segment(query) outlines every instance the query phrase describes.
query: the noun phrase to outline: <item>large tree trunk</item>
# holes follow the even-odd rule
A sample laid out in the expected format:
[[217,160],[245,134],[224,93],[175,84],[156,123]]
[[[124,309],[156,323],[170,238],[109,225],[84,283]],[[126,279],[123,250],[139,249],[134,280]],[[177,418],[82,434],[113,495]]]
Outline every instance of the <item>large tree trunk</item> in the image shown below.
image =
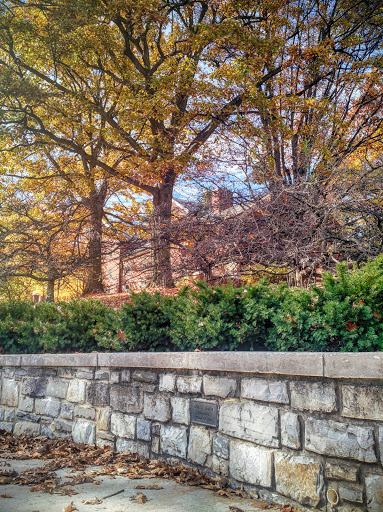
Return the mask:
[[104,208],[105,195],[101,192],[99,194],[96,190],[91,193],[89,200],[90,216],[90,232],[88,248],[87,275],[83,295],[98,293],[104,293],[104,290],[102,274],[102,227]]
[[55,279],[49,279],[47,282],[47,289],[46,302],[52,303],[53,301],[54,303],[54,293]]
[[173,192],[175,177],[175,171],[171,170],[167,172],[163,181],[158,187],[153,195],[153,205],[154,207],[152,221],[152,237],[153,259],[153,272],[152,276],[153,284],[159,286],[170,287],[174,287],[171,262],[171,216]]

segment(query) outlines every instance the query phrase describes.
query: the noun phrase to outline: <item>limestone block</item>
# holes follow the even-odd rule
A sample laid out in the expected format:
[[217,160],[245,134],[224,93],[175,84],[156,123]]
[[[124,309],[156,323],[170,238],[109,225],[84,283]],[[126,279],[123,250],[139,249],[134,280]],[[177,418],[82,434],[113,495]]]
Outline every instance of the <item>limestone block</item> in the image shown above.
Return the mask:
[[159,390],[162,391],[167,392],[171,392],[175,390],[175,386],[176,376],[173,374],[168,374],[160,374],[159,379]]
[[59,401],[49,398],[45,399],[35,399],[35,410],[36,414],[45,415],[45,416],[58,417],[61,405]]
[[319,382],[297,381],[290,382],[291,402],[291,406],[296,409],[314,411],[331,412],[336,411],[336,396],[335,387],[333,382]]
[[150,454],[149,446],[143,443],[126,439],[122,439],[118,438],[116,441],[116,451],[122,453],[126,452],[137,453],[142,457],[149,458]]
[[[51,439],[55,438],[55,434],[52,429],[52,427],[51,425],[47,425],[41,424],[40,435],[44,437],[47,437]],[[57,437],[59,437],[58,435]]]
[[136,427],[136,417],[131,415],[122,414],[122,413],[113,412],[111,415],[111,432],[117,436],[125,438],[134,439],[135,435]]
[[94,423],[81,419],[79,419],[74,422],[72,429],[72,437],[75,442],[83,443],[92,445],[95,444],[95,439],[96,429]]
[[158,454],[159,454],[160,450],[160,438],[158,437],[153,437],[152,439],[152,443],[151,448],[153,453]]
[[216,396],[224,398],[230,397],[234,397],[236,392],[237,384],[236,380],[232,378],[216,376],[206,375],[203,378],[203,384],[204,394],[210,396]]
[[5,430],[11,432],[12,432],[13,428],[13,424],[11,423],[0,422],[0,428],[1,430]]
[[151,422],[142,418],[137,418],[137,438],[146,441],[150,441],[151,439]]
[[323,469],[321,464],[314,459],[302,456],[289,455],[279,451],[275,456],[275,472],[276,490],[283,495],[293,499],[304,505],[315,507],[319,504],[323,493]]
[[92,405],[102,407],[108,406],[110,402],[109,385],[104,383],[98,382],[94,382],[87,386],[87,401],[91,403]]
[[75,373],[76,378],[81,379],[92,380],[94,376],[94,370],[86,369],[78,369],[80,370],[76,370]]
[[66,396],[69,383],[67,381],[60,379],[54,378],[50,378],[48,381],[46,392],[47,395],[52,397],[59,398],[65,398]]
[[207,458],[212,452],[212,447],[211,432],[203,427],[193,425],[190,430],[189,438],[188,453],[188,459],[196,464],[205,465]]
[[350,466],[333,462],[325,462],[325,471],[326,477],[330,479],[350,481],[350,482],[354,482],[357,480],[357,476],[358,468],[354,466]]
[[110,424],[111,410],[108,408],[104,409],[100,409],[98,412],[97,429],[99,430],[106,431],[110,430],[109,429]]
[[118,371],[112,371],[110,375],[110,382],[111,384],[115,383],[119,383],[120,381],[120,372]]
[[69,383],[67,394],[67,400],[70,402],[81,403],[85,401],[86,383],[87,382],[76,379],[72,379]]
[[146,420],[142,418],[137,418],[137,439],[141,439],[144,441],[150,441],[152,436],[151,433],[151,429],[150,427],[151,425],[150,421]]
[[366,462],[376,462],[377,460],[374,448],[374,439],[373,428],[369,427],[362,427],[333,421],[321,420],[313,418],[308,418],[305,423],[306,427],[305,429],[306,433],[305,446],[307,450],[326,455],[344,458],[350,458]]
[[19,419],[35,422],[39,422],[41,418],[40,416],[35,414],[22,412],[21,411],[17,411],[16,416]]
[[131,386],[116,385],[112,385],[110,392],[110,405],[112,409],[123,412],[132,413],[141,413],[143,408],[142,403],[142,396],[139,388],[129,387]]
[[126,369],[125,369],[121,371],[120,380],[122,382],[130,382],[131,375],[130,370]]
[[164,422],[170,420],[171,414],[169,400],[166,396],[158,395],[160,396],[145,394],[144,397],[144,413],[145,418],[152,419],[160,422]]
[[301,445],[300,438],[300,427],[299,418],[297,414],[287,411],[282,411],[281,414],[281,435],[282,445],[294,449],[300,449]]
[[287,388],[287,384],[285,381],[273,380],[269,380],[258,378],[243,378],[241,385],[241,396],[245,398],[269,402],[281,403],[288,404],[289,400]]
[[161,425],[160,433],[161,445],[162,452],[169,455],[184,458],[186,458],[187,444],[187,428],[183,426]]
[[61,406],[60,417],[62,417],[64,419],[72,420],[73,418],[73,409],[72,405],[69,405],[65,403],[62,403]]
[[365,483],[367,498],[367,508],[368,512],[382,512],[383,496],[383,475],[370,475],[365,478]]
[[109,370],[101,369],[95,371],[94,379],[97,380],[103,380],[108,381],[110,376]]
[[157,375],[155,372],[147,370],[143,370],[139,369],[140,370],[134,370],[132,373],[131,378],[134,380],[141,382],[152,383],[156,383],[157,381]]
[[79,406],[75,406],[74,410],[74,414],[76,418],[78,417],[87,418],[85,419],[95,420],[96,418],[96,409],[91,407]]
[[219,434],[214,434],[213,439],[213,453],[220,458],[224,459],[228,459],[229,457],[229,440]]
[[23,379],[21,391],[22,394],[32,397],[43,397],[46,395],[47,379],[41,378],[36,378],[30,377],[32,378],[27,378]]
[[177,379],[177,389],[182,393],[194,393],[196,394],[201,393],[202,383],[202,377],[198,376],[179,376]]
[[71,434],[73,426],[72,423],[65,421],[59,420],[55,420],[54,424],[55,428],[56,431],[59,432],[63,433],[67,435]]
[[21,395],[19,400],[18,409],[22,411],[29,412],[33,412],[34,402],[33,398]]
[[365,508],[363,508],[363,509],[355,505],[346,504],[342,504],[337,506],[337,512],[364,512],[365,510]]
[[2,386],[1,403],[8,406],[12,407],[16,407],[18,405],[19,389],[19,383],[11,379],[6,379],[6,377],[3,381]]
[[171,397],[172,415],[172,420],[177,423],[188,424],[190,423],[190,399],[182,397]]
[[271,487],[272,483],[272,451],[262,447],[255,446],[251,444],[238,441],[230,441],[230,450],[229,469],[231,477],[241,482],[266,487]]
[[212,458],[212,465],[211,465],[213,472],[217,473],[219,475],[224,476],[228,476],[229,469],[229,465],[228,460],[222,459],[216,455],[213,455]]
[[0,407],[0,420],[2,421],[9,422],[13,422],[13,421],[15,417],[15,410],[13,409],[6,408]]
[[363,503],[363,491],[362,487],[358,486],[359,487],[352,487],[340,486],[338,489],[339,497],[340,495],[341,500],[344,500],[357,503]]
[[279,436],[278,421],[278,410],[273,407],[256,404],[252,402],[241,402],[237,400],[227,400],[220,406],[219,425],[219,430],[223,433],[237,438],[254,442],[266,446],[275,447],[279,445],[278,434]]
[[15,424],[13,432],[15,436],[16,435],[35,436],[39,435],[40,431],[40,425],[41,424],[28,421],[19,421]]
[[343,385],[342,388],[343,401],[342,416],[362,419],[383,420],[383,404],[382,395],[383,391],[382,387],[374,386],[361,386]]
[[103,448],[108,445],[113,451],[115,448],[115,439],[113,435],[108,434],[105,432],[97,432],[96,441],[96,446]]

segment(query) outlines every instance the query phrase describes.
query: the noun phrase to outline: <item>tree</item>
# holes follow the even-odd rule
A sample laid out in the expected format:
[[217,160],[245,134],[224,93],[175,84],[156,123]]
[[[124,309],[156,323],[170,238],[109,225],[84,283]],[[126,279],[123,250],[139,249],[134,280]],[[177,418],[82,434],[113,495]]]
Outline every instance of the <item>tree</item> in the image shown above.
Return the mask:
[[86,265],[88,249],[86,241],[82,237],[83,225],[86,220],[87,212],[69,197],[64,198],[56,193],[35,195],[17,186],[10,186],[8,182],[7,192],[2,192],[0,211],[0,260],[1,266],[0,279],[4,281],[14,278],[23,278],[47,284],[47,301],[54,301],[54,294],[55,282],[73,274],[78,270]]
[[[266,150],[265,162],[272,161],[278,176],[305,176],[305,169],[312,167],[312,158],[304,155],[317,134],[303,130],[298,141],[293,128],[304,118],[315,117],[316,108],[324,109],[315,91],[326,90],[329,78],[338,87],[338,75],[349,77],[351,88],[342,90],[343,98],[360,79],[359,66],[367,73],[371,66],[379,66],[379,23],[381,15],[380,2],[356,3],[350,0],[331,3],[320,1],[309,4],[302,0],[286,1],[232,2],[163,0],[141,1],[73,1],[36,3],[13,0],[3,5],[0,39],[2,72],[1,85],[1,115],[4,129],[12,135],[17,145],[50,144],[77,155],[88,165],[95,167],[150,195],[153,201],[151,232],[154,257],[153,282],[167,286],[172,284],[170,253],[171,206],[174,187],[178,177],[193,172],[204,148],[212,152],[207,143],[213,135],[226,131],[229,122],[257,115],[260,123],[242,123],[241,129],[259,137],[253,144],[254,154],[262,142]],[[94,133],[93,126],[102,134],[102,148],[115,157],[106,162],[100,153],[94,153],[78,135],[84,122],[86,127],[85,133]],[[295,171],[282,161],[287,157],[280,138],[275,137],[282,122],[284,140],[290,137],[293,150],[300,140],[301,152],[291,151]],[[321,97],[324,102],[331,102],[332,96],[324,92]],[[372,84],[365,96],[365,103],[374,91]],[[336,141],[340,132],[338,127],[330,141]],[[303,112],[301,118],[295,114],[294,105]],[[90,111],[93,115],[90,124],[85,118]],[[266,140],[259,135],[266,128]],[[283,123],[287,112],[288,123]]]

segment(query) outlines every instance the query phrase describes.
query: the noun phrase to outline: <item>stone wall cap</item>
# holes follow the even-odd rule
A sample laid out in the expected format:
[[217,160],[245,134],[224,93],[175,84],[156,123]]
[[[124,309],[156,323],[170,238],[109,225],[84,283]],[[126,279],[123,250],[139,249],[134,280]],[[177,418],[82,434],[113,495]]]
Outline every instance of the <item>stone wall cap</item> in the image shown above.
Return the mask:
[[383,379],[383,352],[361,352],[357,353],[327,353],[323,354],[324,358],[324,377],[346,379]]
[[8,354],[10,355],[4,354],[6,355],[0,355],[0,367],[8,367],[6,366],[16,367],[20,366],[21,362],[21,355],[14,355]]
[[[84,353],[72,353],[70,354],[31,354],[21,355],[21,366],[32,367],[70,367],[97,366],[97,353],[92,353],[88,354]],[[1,359],[0,364],[1,366]]]
[[96,353],[48,354],[0,355],[0,367],[16,367],[20,366],[31,367],[85,367],[144,368],[178,370],[196,370],[241,373],[332,378],[349,379],[383,379],[383,352],[356,353],[272,352],[122,352],[120,353]]

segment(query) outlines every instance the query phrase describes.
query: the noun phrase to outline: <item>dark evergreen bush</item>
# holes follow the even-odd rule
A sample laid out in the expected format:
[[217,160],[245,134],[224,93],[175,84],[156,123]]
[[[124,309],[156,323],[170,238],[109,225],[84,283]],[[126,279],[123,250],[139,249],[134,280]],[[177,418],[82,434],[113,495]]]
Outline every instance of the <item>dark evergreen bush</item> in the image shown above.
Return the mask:
[[253,286],[236,288],[230,285],[211,287],[201,281],[194,287],[184,287],[175,298],[144,292],[132,294],[130,303],[124,304],[119,312],[95,300],[76,300],[58,303],[0,302],[0,349],[4,353],[61,352],[107,350],[164,351],[175,350],[251,350],[263,348],[280,351],[383,351],[383,256],[368,263],[360,269],[349,270],[344,264],[338,266],[336,275],[324,273],[323,286],[306,289],[289,288],[285,285],[271,285],[263,280]]

